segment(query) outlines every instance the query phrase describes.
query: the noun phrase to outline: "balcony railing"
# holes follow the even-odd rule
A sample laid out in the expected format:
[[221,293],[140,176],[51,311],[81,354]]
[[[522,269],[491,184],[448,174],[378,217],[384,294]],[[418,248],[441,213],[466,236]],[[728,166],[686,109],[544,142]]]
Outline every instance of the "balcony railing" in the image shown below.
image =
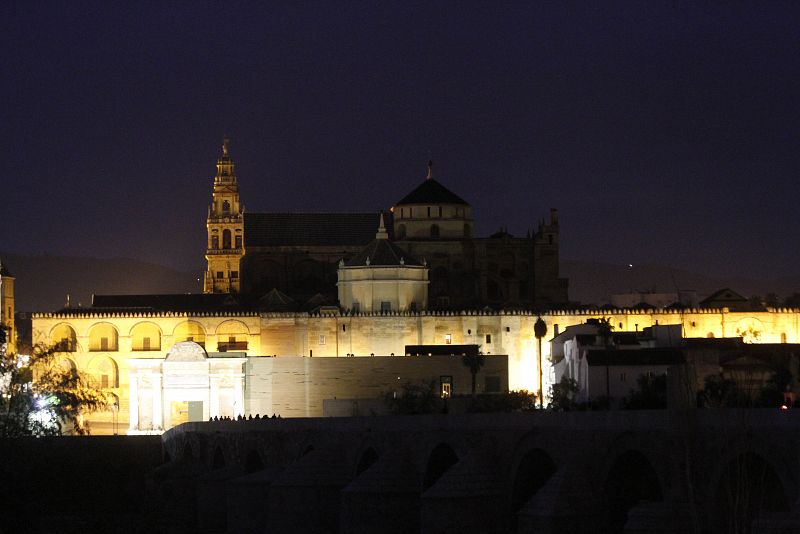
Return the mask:
[[206,254],[211,255],[234,254],[242,254],[242,248],[230,248],[228,249],[207,249]]
[[76,348],[77,344],[75,340],[62,340],[54,344],[54,347],[53,347],[56,352],[76,352]]
[[236,342],[222,342],[218,343],[218,352],[238,351],[242,351],[247,350],[248,345],[248,341],[238,341]]

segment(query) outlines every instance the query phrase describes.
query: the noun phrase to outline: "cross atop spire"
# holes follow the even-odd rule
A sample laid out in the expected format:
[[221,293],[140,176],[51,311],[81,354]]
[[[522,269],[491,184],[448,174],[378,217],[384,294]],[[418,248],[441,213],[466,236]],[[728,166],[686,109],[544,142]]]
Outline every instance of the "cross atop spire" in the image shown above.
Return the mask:
[[426,179],[429,180],[433,178],[433,164],[432,160],[429,160],[427,165],[428,171]]
[[230,140],[226,135],[223,140],[222,150],[223,152],[223,156],[228,156],[229,154],[229,144]]

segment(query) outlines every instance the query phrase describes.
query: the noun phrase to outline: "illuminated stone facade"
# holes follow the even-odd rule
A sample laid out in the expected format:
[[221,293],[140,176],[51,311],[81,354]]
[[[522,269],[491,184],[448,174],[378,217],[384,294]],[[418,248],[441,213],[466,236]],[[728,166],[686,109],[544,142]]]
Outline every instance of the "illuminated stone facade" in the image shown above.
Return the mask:
[[14,321],[15,313],[14,278],[5,266],[0,263],[0,324],[6,327],[7,350],[10,354],[16,352],[16,340],[17,334]]
[[[508,355],[508,388],[538,391],[537,345],[534,330],[537,314],[518,311],[496,312],[379,312],[342,314],[336,311],[318,313],[196,312],[135,312],[76,309],[53,313],[35,314],[33,318],[34,341],[57,343],[65,349],[64,357],[79,370],[90,373],[98,383],[120,398],[120,427],[128,427],[131,376],[140,373],[144,359],[163,361],[174,344],[183,341],[196,341],[210,353],[240,352],[250,360],[267,356],[284,357],[345,357],[351,353],[357,359],[373,355],[403,355],[406,345],[479,344],[483,353]],[[583,323],[592,318],[608,318],[616,331],[634,331],[655,325],[681,325],[684,337],[742,337],[750,343],[800,343],[800,309],[775,309],[765,312],[730,312],[726,310],[695,310],[658,310],[553,311],[541,315],[548,327],[546,341],[567,327]],[[547,363],[544,371],[544,392],[552,381],[552,370]],[[543,361],[547,362],[550,354],[550,343],[543,343]],[[346,389],[339,396],[348,397]],[[248,402],[245,391],[245,411]]]
[[428,308],[440,310],[476,309],[488,306],[495,308],[529,308],[567,304],[567,280],[559,277],[559,224],[556,210],[551,210],[549,221],[541,220],[536,230],[525,237],[515,237],[502,230],[489,237],[475,237],[472,206],[434,178],[431,163],[426,178],[407,195],[388,209],[365,213],[245,213],[241,207],[236,176],[226,140],[214,180],[213,201],[208,213],[207,267],[204,289],[207,293],[241,293],[252,306],[275,288],[295,300],[297,311],[314,309],[324,299],[335,306],[337,298],[337,271],[340,260],[348,262],[372,240],[381,218],[385,220],[386,236],[409,257],[425,260],[429,270]]
[[208,209],[207,224],[208,241],[205,255],[208,264],[204,282],[204,292],[209,293],[235,293],[240,291],[240,266],[244,251],[244,226],[243,211],[239,198],[238,184],[233,161],[229,155],[228,141],[226,138],[223,144],[223,154],[218,160],[213,189],[212,202]]

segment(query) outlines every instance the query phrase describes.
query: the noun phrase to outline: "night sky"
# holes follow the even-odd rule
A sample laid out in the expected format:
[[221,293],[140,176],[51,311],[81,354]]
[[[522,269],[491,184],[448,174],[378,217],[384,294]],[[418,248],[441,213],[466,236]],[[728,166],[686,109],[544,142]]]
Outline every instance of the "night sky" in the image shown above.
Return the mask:
[[427,160],[433,158],[436,178],[472,204],[479,235],[489,235],[502,225],[521,236],[553,207],[560,208],[563,258],[624,264],[660,263],[710,274],[774,277],[800,274],[798,175],[800,159],[800,2],[725,4],[633,2],[438,3],[268,2],[37,3],[18,1],[0,6],[2,86],[0,250],[18,253],[137,258],[185,270],[204,268],[205,222],[215,164],[223,136],[228,134],[247,211],[369,211],[389,208],[425,178]]

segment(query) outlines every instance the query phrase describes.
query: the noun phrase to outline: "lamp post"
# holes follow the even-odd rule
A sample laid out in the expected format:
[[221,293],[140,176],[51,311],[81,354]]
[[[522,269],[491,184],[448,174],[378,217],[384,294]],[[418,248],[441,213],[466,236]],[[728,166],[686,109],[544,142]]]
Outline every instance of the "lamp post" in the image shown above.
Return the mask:
[[547,326],[540,316],[538,317],[534,325],[534,333],[538,343],[538,360],[539,382],[539,391],[540,409],[543,409],[543,381],[542,358],[542,338],[547,334]]

